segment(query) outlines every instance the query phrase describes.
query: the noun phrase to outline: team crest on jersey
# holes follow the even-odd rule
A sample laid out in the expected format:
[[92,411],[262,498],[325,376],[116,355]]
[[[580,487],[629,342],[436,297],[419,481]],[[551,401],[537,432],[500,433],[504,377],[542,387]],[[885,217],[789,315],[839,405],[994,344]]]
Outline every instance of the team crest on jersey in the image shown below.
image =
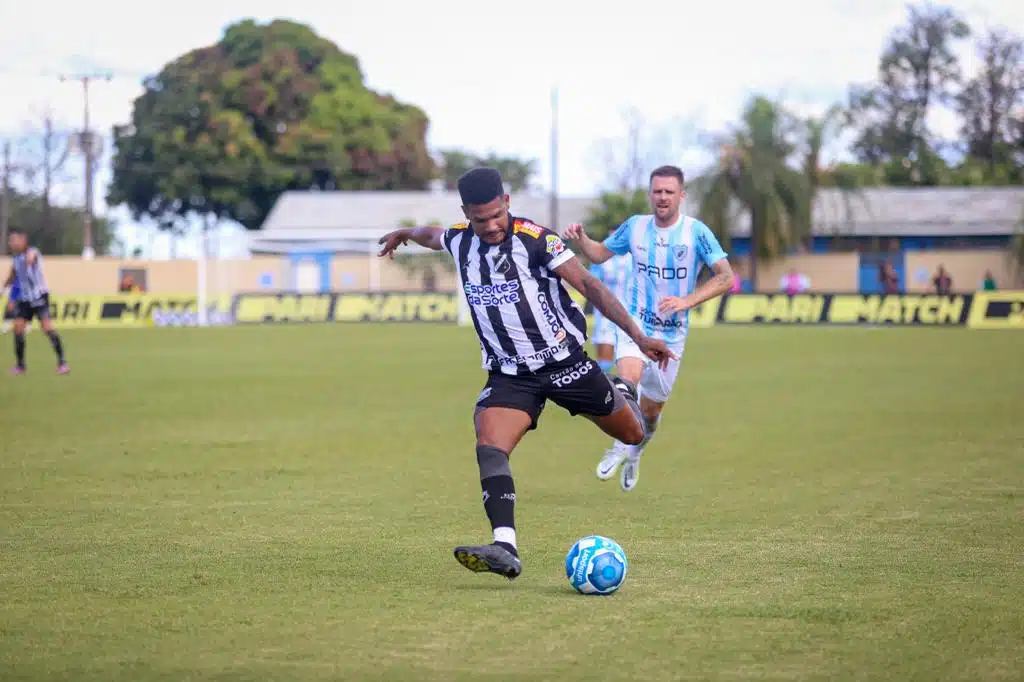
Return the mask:
[[686,245],[680,245],[676,247],[676,255],[677,259],[683,259],[686,257],[688,250]]
[[546,236],[546,251],[552,256],[557,256],[563,252],[565,248],[565,245],[562,239],[558,236],[554,234],[550,234]]
[[499,253],[492,257],[493,271],[504,276],[511,270],[511,261],[507,254],[503,253]]
[[541,237],[543,230],[540,226],[527,221],[515,221],[514,223],[513,230],[515,234],[524,233],[538,239]]

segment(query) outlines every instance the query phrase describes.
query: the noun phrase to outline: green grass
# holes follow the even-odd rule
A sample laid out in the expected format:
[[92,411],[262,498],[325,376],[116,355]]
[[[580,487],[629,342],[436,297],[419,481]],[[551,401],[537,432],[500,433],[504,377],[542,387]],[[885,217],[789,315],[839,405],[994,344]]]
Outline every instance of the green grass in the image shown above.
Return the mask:
[[[1024,359],[1021,334],[954,330],[721,328],[693,330],[678,387],[643,465],[639,487],[630,495],[592,473],[606,442],[594,426],[550,406],[513,457],[524,573],[517,582],[466,572],[450,556],[455,543],[490,541],[481,501],[469,416],[484,379],[472,330],[432,326],[325,325],[194,330],[82,331],[65,333],[74,374],[58,378],[43,336],[29,335],[30,375],[0,381],[0,680],[417,680],[1020,680],[1024,674]],[[632,563],[627,583],[609,598],[573,594],[563,575],[563,555],[578,536],[603,533],[622,543]]]

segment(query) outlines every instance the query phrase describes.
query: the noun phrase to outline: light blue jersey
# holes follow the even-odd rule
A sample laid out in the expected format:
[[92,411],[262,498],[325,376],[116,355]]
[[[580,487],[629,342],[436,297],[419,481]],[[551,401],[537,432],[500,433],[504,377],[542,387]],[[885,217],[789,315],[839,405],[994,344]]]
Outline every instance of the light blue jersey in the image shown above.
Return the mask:
[[637,215],[626,220],[603,244],[616,255],[632,254],[635,276],[629,277],[622,301],[626,308],[648,336],[662,340],[670,345],[684,342],[688,331],[688,311],[667,316],[659,314],[658,307],[661,298],[686,296],[694,290],[701,268],[712,265],[727,256],[711,230],[700,220],[682,215],[674,225],[664,228],[656,227],[653,215]]
[[[600,264],[591,265],[591,273],[613,292],[620,301],[624,299],[627,283],[632,276],[633,268],[633,260],[630,254],[615,256]],[[600,315],[599,311],[595,311],[595,315]]]
[[[620,302],[625,302],[625,293],[628,282],[633,276],[633,260],[631,255],[626,254],[619,256],[615,256],[601,264],[595,264],[591,266],[591,273],[607,287],[608,287]],[[601,314],[599,310],[594,309],[593,314],[594,318],[593,331],[591,338],[595,345],[614,345],[615,341],[616,329],[615,325]]]

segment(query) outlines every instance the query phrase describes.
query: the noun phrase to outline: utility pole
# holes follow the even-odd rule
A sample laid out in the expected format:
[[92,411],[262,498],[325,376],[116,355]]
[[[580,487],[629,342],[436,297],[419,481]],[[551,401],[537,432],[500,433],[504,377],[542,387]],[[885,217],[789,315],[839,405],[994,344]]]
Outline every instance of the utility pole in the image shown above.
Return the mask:
[[79,146],[83,153],[85,161],[84,236],[83,258],[90,259],[94,257],[93,226],[93,189],[95,157],[99,150],[99,138],[94,136],[90,126],[89,86],[93,80],[103,80],[109,82],[112,78],[112,74],[108,72],[86,73],[60,76],[61,82],[76,81],[82,83],[84,99],[84,119],[83,128],[79,135]]

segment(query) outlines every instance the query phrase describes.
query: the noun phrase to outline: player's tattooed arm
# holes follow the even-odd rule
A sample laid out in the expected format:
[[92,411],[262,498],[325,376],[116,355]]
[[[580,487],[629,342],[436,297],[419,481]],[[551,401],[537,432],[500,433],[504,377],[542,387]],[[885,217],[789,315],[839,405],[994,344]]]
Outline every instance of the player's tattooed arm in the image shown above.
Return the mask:
[[410,240],[426,248],[438,251],[442,250],[443,246],[442,241],[444,229],[439,227],[428,226],[426,227],[404,228],[389,233],[380,239],[378,243],[383,245],[378,255],[381,257],[386,256],[393,258],[398,247],[404,245]]
[[714,298],[729,292],[733,284],[733,271],[727,259],[721,258],[711,266],[713,275],[689,295],[680,297],[665,297],[659,303],[659,312],[666,314],[673,314],[690,309]]

